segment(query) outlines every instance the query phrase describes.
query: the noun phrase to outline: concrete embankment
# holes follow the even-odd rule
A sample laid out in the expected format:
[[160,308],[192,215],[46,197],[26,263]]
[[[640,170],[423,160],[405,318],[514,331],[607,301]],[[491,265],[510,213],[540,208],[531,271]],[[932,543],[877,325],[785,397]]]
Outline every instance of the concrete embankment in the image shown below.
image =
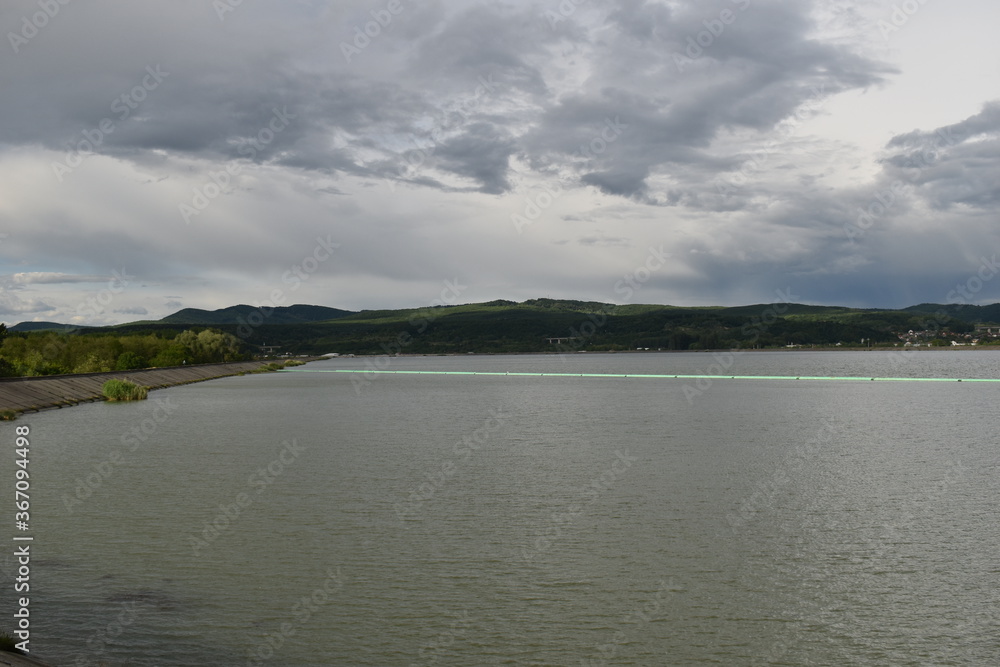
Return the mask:
[[5,651],[0,651],[0,667],[52,667],[47,663],[45,663],[25,655],[16,654]]
[[11,410],[27,412],[75,405],[82,402],[103,400],[102,385],[109,379],[121,379],[154,389],[235,375],[242,372],[255,370],[270,363],[265,361],[241,362],[197,365],[128,371],[20,378],[0,378],[0,410]]
[[47,663],[45,663],[25,655],[16,654],[5,651],[0,651],[0,667],[52,667]]

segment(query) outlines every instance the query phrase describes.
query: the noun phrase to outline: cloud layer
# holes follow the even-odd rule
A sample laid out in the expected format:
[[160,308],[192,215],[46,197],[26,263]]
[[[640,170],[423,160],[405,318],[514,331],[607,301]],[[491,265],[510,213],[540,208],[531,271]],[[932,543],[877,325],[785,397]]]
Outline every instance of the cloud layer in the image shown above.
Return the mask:
[[[687,304],[733,304],[773,300],[774,290],[789,288],[804,301],[880,307],[941,300],[995,248],[1000,104],[976,79],[946,100],[927,93],[926,106],[902,105],[906,84],[948,76],[921,66],[914,42],[985,44],[971,27],[1000,17],[994,5],[976,2],[893,17],[891,3],[783,2],[777,0],[505,2],[299,2],[271,6],[186,0],[170,3],[69,3],[41,21],[38,3],[18,0],[0,6],[6,53],[0,61],[0,174],[6,186],[0,205],[1,317],[103,323],[166,315],[180,305],[210,308],[276,299],[351,308],[425,305],[438,297],[446,280],[467,286],[456,301],[547,296],[620,301],[612,286],[643,263],[651,248],[665,248],[672,261],[642,284],[633,301]],[[997,300],[1000,288],[986,284],[976,300]]]

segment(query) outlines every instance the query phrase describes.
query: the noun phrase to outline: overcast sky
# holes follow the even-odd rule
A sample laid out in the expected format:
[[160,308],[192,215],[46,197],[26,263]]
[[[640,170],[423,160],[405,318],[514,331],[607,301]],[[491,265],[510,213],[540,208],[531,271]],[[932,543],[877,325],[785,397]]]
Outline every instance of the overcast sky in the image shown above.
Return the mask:
[[0,322],[38,320],[92,324],[158,319],[181,308],[306,303],[358,310],[543,297],[683,305],[736,305],[779,301],[874,307],[948,301],[960,284],[969,303],[1000,302],[1000,280],[990,266],[1000,247],[1000,39],[1000,4],[995,0],[817,1],[463,0],[212,1],[4,0],[0,13]]

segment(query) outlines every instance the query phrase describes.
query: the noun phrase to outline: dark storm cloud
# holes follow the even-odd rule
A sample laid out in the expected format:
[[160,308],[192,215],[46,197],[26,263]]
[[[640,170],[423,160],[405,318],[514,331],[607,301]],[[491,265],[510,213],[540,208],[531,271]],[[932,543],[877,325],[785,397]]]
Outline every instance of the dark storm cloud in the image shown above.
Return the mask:
[[[808,3],[718,1],[685,5],[673,11],[657,3],[625,2],[607,18],[620,30],[603,35],[593,74],[583,90],[565,96],[547,110],[525,144],[538,146],[545,156],[535,156],[538,163],[584,157],[590,165],[581,181],[600,187],[603,192],[646,198],[648,182],[634,177],[642,173],[715,173],[738,164],[737,156],[714,155],[710,149],[721,133],[742,130],[767,132],[811,100],[880,83],[893,69],[839,46],[823,43],[809,36],[815,29]],[[595,141],[595,125],[616,117],[628,128],[602,151],[580,151]],[[677,201],[678,193],[653,193],[652,200]]]
[[960,122],[926,132],[917,131],[895,136],[887,145],[888,156],[883,162],[887,178],[897,179],[917,188],[919,195],[935,210],[950,210],[959,205],[981,211],[994,211],[1000,202],[1000,101],[987,103],[981,112]]
[[440,159],[442,168],[457,175],[469,177],[481,183],[480,191],[490,194],[500,194],[511,188],[507,176],[510,158],[515,151],[514,142],[496,127],[485,123],[479,123],[470,127],[462,134],[444,143],[436,152],[436,156]]
[[[707,151],[719,133],[736,127],[767,131],[811,97],[877,84],[888,68],[849,51],[808,37],[814,26],[805,3],[717,1],[671,9],[662,4],[632,1],[585,8],[605,12],[604,26],[583,26],[584,9],[551,26],[540,6],[473,5],[448,15],[439,5],[409,8],[351,64],[309,62],[250,11],[225,17],[225,40],[215,17],[200,7],[201,23],[183,23],[196,6],[115,7],[116,23],[100,20],[100,10],[75,9],[74,17],[94,32],[92,43],[73,38],[60,50],[98,76],[83,76],[76,66],[57,60],[57,45],[35,60],[27,54],[0,73],[0,85],[26,93],[2,98],[0,141],[79,149],[85,137],[101,136],[96,151],[138,160],[151,149],[212,159],[267,161],[299,169],[397,179],[412,138],[435,144],[438,157],[410,179],[414,184],[449,190],[444,173],[472,180],[482,192],[494,194],[509,190],[509,158],[517,152],[532,165],[568,170],[582,183],[622,197],[648,198],[646,175],[678,169],[719,169],[726,160]],[[559,93],[551,69],[552,58],[565,51],[591,63],[592,74],[572,90]],[[285,28],[302,31],[302,43],[310,43],[356,14],[349,12],[327,23],[289,12]],[[707,46],[696,46],[706,27],[723,26]],[[676,201],[677,194],[653,193],[648,201]],[[103,119],[111,120],[111,131],[97,135]],[[279,132],[272,131],[275,116],[285,116]],[[607,123],[627,125],[608,136]],[[413,54],[397,63],[395,53]]]
[[512,8],[498,3],[464,9],[445,23],[431,36],[422,35],[418,38],[415,56],[410,62],[409,73],[422,81],[433,81],[435,86],[446,90],[450,86],[457,92],[474,85],[487,72],[500,84],[507,88],[521,90],[532,95],[543,96],[549,91],[541,68],[549,53],[546,47],[555,41],[556,36],[546,29],[536,8]]
[[[843,93],[883,87],[898,71],[876,58],[861,14],[849,16],[847,39],[818,19],[855,3],[766,0],[657,1],[627,0],[404,1],[388,23],[372,22],[384,4],[367,0],[240,4],[220,18],[211,2],[127,3],[98,0],[67,4],[29,44],[0,60],[0,138],[9,175],[35,169],[12,193],[18,204],[0,211],[6,257],[39,257],[38,263],[2,271],[35,276],[32,283],[6,286],[7,309],[20,308],[45,284],[42,275],[81,275],[60,288],[70,293],[92,277],[123,268],[163,290],[229,289],[252,278],[267,287],[310,253],[320,235],[345,246],[308,285],[347,276],[358,280],[355,307],[398,282],[433,285],[456,274],[487,276],[517,292],[591,289],[615,299],[606,275],[582,275],[589,263],[571,250],[600,251],[600,266],[632,261],[627,252],[669,238],[672,271],[651,281],[648,294],[688,294],[687,302],[758,301],[790,281],[831,297],[842,283],[845,297],[872,282],[872,293],[888,294],[893,280],[926,286],[956,271],[939,262],[960,262],[993,237],[986,222],[1000,200],[1000,105],[948,126],[898,134],[877,157],[855,145],[857,128],[826,114],[824,101]],[[177,214],[224,169],[241,169],[188,224]],[[556,195],[512,246],[506,245],[511,213],[531,211],[544,187]],[[25,14],[37,11],[36,0],[13,0],[0,6],[0,28],[16,29]],[[90,159],[91,151],[109,157],[46,180],[45,166]],[[847,146],[862,162],[815,157]],[[183,298],[159,296],[157,302],[197,303],[186,290]],[[533,262],[546,267],[542,274],[518,268]],[[43,311],[54,299],[30,301]]]
[[604,172],[593,172],[585,174],[580,178],[582,183],[596,187],[601,191],[607,194],[629,197],[644,195],[646,190],[645,182],[648,172],[644,171],[636,173],[626,173],[622,170]]

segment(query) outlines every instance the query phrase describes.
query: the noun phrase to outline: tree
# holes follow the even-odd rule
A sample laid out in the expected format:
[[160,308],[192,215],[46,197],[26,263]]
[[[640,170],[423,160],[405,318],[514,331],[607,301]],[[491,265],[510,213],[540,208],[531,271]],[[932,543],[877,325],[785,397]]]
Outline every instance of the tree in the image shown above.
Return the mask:
[[115,365],[115,370],[118,371],[139,369],[147,367],[146,361],[141,356],[134,352],[126,351],[119,355]]

